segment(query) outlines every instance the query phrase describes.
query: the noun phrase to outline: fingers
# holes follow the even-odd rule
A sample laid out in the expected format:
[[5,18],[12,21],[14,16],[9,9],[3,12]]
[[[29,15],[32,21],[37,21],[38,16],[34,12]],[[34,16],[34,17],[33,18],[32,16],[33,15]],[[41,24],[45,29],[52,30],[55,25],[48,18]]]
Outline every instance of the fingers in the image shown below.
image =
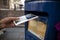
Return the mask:
[[15,26],[15,25],[12,21],[10,24],[6,24],[6,28],[11,28]]
[[5,24],[1,24],[1,27],[4,28],[7,26]]
[[16,24],[13,23],[9,24],[9,27],[14,27],[15,25]]

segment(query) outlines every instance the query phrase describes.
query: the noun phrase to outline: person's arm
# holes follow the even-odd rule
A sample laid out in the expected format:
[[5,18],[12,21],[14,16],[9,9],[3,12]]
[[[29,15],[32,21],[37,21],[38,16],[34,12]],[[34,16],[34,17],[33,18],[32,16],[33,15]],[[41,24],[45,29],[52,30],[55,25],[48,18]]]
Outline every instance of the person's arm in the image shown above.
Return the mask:
[[18,20],[20,18],[14,17],[7,17],[0,20],[0,29],[8,27],[12,27],[15,26],[13,22],[14,20]]
[[0,21],[0,30],[3,29],[2,24]]

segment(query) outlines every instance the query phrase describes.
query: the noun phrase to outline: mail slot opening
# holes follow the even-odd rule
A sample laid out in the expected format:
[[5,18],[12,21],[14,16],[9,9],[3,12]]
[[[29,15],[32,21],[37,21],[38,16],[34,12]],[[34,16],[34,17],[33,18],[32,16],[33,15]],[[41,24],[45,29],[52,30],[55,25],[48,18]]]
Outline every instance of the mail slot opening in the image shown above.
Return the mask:
[[[42,39],[40,40],[44,40],[45,35],[47,27],[48,15],[49,14],[45,12],[41,12],[31,11],[26,11],[26,14],[33,14],[39,16],[39,17],[33,20],[28,21],[27,25],[28,23],[27,31],[31,33],[32,34],[27,33],[33,38],[34,38],[34,36],[37,38]],[[33,36],[31,35],[35,35]],[[27,35],[27,34],[26,33],[26,35]],[[29,36],[28,35],[28,37],[29,37]]]
[[39,16],[43,16],[48,17],[48,13],[47,12],[37,11],[25,11],[26,14],[31,14],[29,13]]

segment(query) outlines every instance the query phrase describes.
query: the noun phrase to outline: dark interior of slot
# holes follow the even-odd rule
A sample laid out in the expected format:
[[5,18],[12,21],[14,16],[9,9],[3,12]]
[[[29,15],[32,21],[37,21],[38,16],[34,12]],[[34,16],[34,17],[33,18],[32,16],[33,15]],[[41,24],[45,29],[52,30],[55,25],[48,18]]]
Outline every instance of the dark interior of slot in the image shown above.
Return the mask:
[[26,14],[33,14],[39,16],[48,17],[48,13],[47,12],[43,12],[39,11],[41,12],[37,11],[25,11]]

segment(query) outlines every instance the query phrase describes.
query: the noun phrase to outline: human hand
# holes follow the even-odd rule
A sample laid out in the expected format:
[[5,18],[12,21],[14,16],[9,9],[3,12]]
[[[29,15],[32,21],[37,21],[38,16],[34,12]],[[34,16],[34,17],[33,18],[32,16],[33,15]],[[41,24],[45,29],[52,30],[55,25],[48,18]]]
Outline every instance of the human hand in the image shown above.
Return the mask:
[[0,21],[0,27],[1,25],[0,29],[2,27],[3,28],[7,27],[11,27],[15,26],[13,22],[14,20],[18,20],[20,18],[16,17],[7,17],[5,18]]

